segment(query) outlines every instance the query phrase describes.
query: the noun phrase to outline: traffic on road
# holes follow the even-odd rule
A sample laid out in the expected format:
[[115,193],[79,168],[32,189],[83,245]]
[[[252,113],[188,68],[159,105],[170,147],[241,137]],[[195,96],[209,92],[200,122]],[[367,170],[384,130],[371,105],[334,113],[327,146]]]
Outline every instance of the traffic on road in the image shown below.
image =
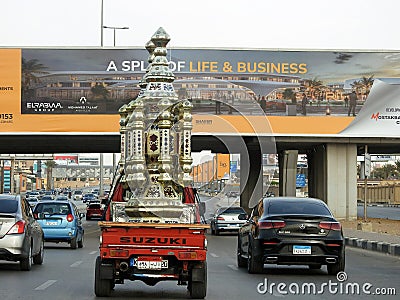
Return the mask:
[[[372,299],[391,299],[397,299],[395,293],[400,290],[400,277],[399,258],[348,247],[346,249],[346,266],[332,273],[323,263],[316,268],[308,260],[306,265],[283,265],[266,263],[253,274],[248,274],[248,261],[238,259],[239,236],[243,237],[247,225],[243,224],[240,236],[237,230],[219,232],[218,236],[213,235],[211,230],[207,233],[208,247],[208,275],[209,279],[207,299],[242,299],[246,298],[263,299],[267,296],[279,297],[291,295],[296,298],[313,299],[330,299],[335,296],[340,298],[349,296],[361,298],[367,296]],[[99,253],[98,244],[100,230],[97,224],[98,219],[88,220],[84,218],[87,206],[82,200],[69,200],[80,212],[74,217],[79,218],[84,231],[85,243],[77,243],[78,247],[67,243],[55,243],[51,240],[44,239],[44,246],[41,251],[32,253],[33,262],[28,273],[19,271],[27,269],[26,260],[22,262],[1,259],[0,270],[1,299],[7,300],[22,299],[92,299],[96,297],[93,291],[94,277],[94,262]],[[189,293],[172,282],[159,282],[152,288],[138,281],[134,281],[129,285],[112,291],[108,299],[161,299],[190,299]],[[223,205],[226,200],[219,201],[203,195],[200,200],[212,206],[205,211],[215,210],[215,206]],[[65,201],[53,200],[53,204],[64,206]],[[39,207],[32,212],[38,211],[47,201],[40,203]],[[0,217],[4,228],[4,211]],[[17,282],[24,282],[23,286],[16,288]],[[346,276],[346,280],[339,279],[338,275]],[[52,216],[58,223],[58,215]],[[49,219],[43,219],[43,222],[53,222]],[[298,251],[307,251],[304,247]],[[234,210],[241,209],[235,205]],[[279,224],[283,221],[280,216]],[[300,253],[303,257],[308,254]],[[269,197],[269,201],[275,200]],[[246,220],[254,216],[250,215]],[[227,287],[226,282],[231,283]]]

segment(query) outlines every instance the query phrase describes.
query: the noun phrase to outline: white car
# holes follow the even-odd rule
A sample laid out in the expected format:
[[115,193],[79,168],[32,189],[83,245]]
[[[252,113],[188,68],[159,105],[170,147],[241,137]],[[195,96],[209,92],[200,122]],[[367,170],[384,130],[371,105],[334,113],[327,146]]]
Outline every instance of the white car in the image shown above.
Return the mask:
[[75,190],[73,193],[72,198],[75,200],[82,200],[83,194],[84,193],[80,190]]

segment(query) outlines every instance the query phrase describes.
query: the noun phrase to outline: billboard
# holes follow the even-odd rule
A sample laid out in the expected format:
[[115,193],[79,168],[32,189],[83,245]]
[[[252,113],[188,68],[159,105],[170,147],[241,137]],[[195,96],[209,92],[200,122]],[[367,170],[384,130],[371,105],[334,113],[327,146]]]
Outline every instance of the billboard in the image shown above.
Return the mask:
[[[391,136],[397,135],[400,117],[400,92],[397,85],[400,81],[400,52],[310,51],[301,51],[226,49],[168,49],[167,58],[176,77],[174,84],[175,90],[180,97],[191,98],[194,106],[193,134],[218,133],[224,134],[237,133],[245,134],[288,135],[296,134],[307,135]],[[148,52],[144,49],[28,49],[0,48],[0,133],[75,133],[80,132],[96,134],[119,133],[119,120],[118,109],[137,97],[140,90],[138,84],[148,65]]]

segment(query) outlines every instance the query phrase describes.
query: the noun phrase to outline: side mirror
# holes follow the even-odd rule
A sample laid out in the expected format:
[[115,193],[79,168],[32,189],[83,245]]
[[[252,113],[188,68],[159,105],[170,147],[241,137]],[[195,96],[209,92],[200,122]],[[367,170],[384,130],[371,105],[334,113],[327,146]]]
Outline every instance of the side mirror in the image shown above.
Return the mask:
[[84,213],[80,213],[79,215],[81,219],[85,217],[85,214]]

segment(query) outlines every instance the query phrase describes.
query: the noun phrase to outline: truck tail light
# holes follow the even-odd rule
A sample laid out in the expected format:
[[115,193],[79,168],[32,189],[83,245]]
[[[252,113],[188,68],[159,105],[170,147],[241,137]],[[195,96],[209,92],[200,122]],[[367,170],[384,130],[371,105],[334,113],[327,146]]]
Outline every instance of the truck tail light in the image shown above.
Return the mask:
[[197,253],[195,252],[179,252],[178,256],[180,260],[181,259],[196,259],[197,257]]
[[126,258],[124,257],[129,257],[129,250],[117,249],[111,249],[110,252],[109,251],[111,257],[121,257]]
[[264,221],[260,221],[258,222],[259,226],[259,229],[273,229],[282,228],[286,226],[286,224],[284,221],[278,220],[266,220]]
[[18,221],[10,228],[10,230],[6,233],[9,234],[21,234],[25,232],[25,228],[26,222],[22,220]]
[[326,222],[324,221],[319,223],[319,227],[322,229],[331,230],[340,231],[341,229],[341,224],[338,222]]

